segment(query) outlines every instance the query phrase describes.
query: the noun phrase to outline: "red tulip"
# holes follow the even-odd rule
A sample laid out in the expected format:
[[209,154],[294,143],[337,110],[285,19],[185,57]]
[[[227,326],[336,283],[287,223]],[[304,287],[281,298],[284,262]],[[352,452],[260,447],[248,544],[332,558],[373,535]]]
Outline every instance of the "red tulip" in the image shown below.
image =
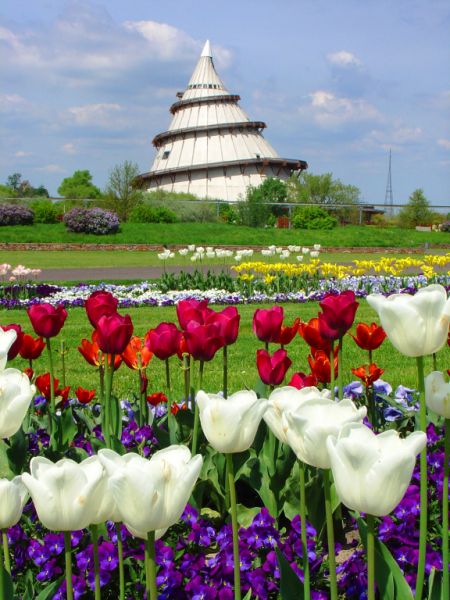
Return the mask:
[[33,304],[27,311],[33,328],[36,334],[44,338],[51,338],[58,335],[67,317],[67,312],[63,306],[61,305],[54,306],[48,303]]
[[216,353],[224,344],[224,339],[221,335],[220,328],[217,324],[202,325],[192,320],[188,325],[184,333],[187,351],[194,359],[202,361],[210,361]]
[[217,313],[213,311],[206,317],[205,324],[213,323],[218,324],[220,328],[220,333],[224,340],[226,346],[233,344],[236,340],[239,332],[240,316],[236,308],[236,307],[229,306]]
[[189,353],[187,349],[185,337],[183,333],[180,338],[178,347],[177,351],[177,355],[180,360],[182,361],[184,355],[188,355]]
[[208,308],[208,301],[207,299],[200,301],[193,299],[186,299],[178,302],[176,306],[177,317],[181,328],[185,330],[189,322],[194,321],[200,324],[204,324],[206,318],[209,313],[213,312],[212,309]]
[[182,334],[178,329],[174,323],[162,322],[156,328],[149,330],[145,337],[145,344],[147,348],[157,356],[160,360],[165,360],[177,353],[179,346]]
[[184,402],[180,404],[180,405],[176,403],[173,403],[171,407],[171,412],[174,416],[175,415],[181,410],[182,411],[186,411],[188,408],[188,406],[186,402]]
[[253,319],[253,330],[259,340],[268,343],[277,341],[280,335],[284,314],[283,308],[279,306],[274,306],[273,308],[267,309],[257,309],[254,314]]
[[23,339],[24,334],[22,329],[20,325],[16,324],[10,324],[5,326],[0,326],[0,329],[3,329],[5,331],[12,330],[16,331],[17,336],[16,339],[10,348],[8,352],[7,359],[8,361],[14,359],[18,354],[20,350]]
[[91,390],[85,389],[79,386],[75,391],[76,396],[78,400],[81,404],[88,404],[92,401],[96,394],[96,390],[95,389]]
[[319,304],[323,312],[319,314],[319,330],[322,336],[331,340],[336,340],[342,338],[345,333],[350,329],[354,321],[356,311],[359,305],[355,300],[355,295],[353,291],[345,291],[337,295],[329,295]]
[[[322,350],[313,351],[312,354],[308,356],[308,363],[309,363],[312,375],[321,383],[330,383],[331,378],[330,357]],[[334,364],[334,374],[336,379],[338,372],[338,353],[335,351]]]
[[284,346],[289,344],[293,340],[297,333],[299,328],[300,322],[300,318],[296,318],[292,326],[281,326],[279,337],[275,341],[280,344]]
[[162,392],[156,392],[146,397],[147,401],[150,405],[155,406],[156,406],[161,403],[167,403],[168,399],[166,395]]
[[274,386],[280,385],[284,378],[292,362],[288,357],[285,349],[280,349],[270,355],[268,351],[261,349],[257,350],[257,357],[256,359],[259,375],[263,383]]
[[102,351],[108,354],[122,354],[130,341],[133,333],[133,325],[129,315],[123,316],[117,313],[100,317],[96,328],[98,345]]
[[301,389],[305,387],[315,387],[318,382],[317,378],[312,374],[307,375],[301,372],[296,372],[292,377],[288,385],[296,388]]
[[38,359],[46,345],[42,338],[43,337],[34,338],[28,334],[23,334],[21,346],[19,352],[20,356],[25,359],[29,360],[33,360]]
[[85,309],[90,322],[95,329],[99,320],[103,316],[109,316],[117,312],[118,300],[110,292],[104,291],[96,291],[91,294],[85,302]]
[[[86,339],[82,339],[81,344],[78,348],[79,351],[88,363],[94,366],[98,367],[104,364],[104,356],[99,347],[97,341],[98,336],[96,331],[94,331],[91,336],[92,342],[90,342]],[[122,362],[122,359],[120,355],[114,355],[114,370],[118,369]],[[109,364],[111,364],[110,357],[109,358]]]
[[372,351],[378,348],[383,342],[386,337],[386,334],[383,328],[375,323],[371,323],[370,325],[363,323],[359,323],[356,327],[356,336],[350,334],[358,346],[364,350]]
[[366,367],[365,365],[357,368],[358,369],[351,369],[353,374],[362,380],[366,388],[372,386],[374,382],[378,380],[385,371],[373,363]]
[[23,372],[29,378],[30,382],[33,380],[34,372],[31,368],[28,367],[24,369]]
[[[40,393],[46,398],[47,402],[49,402],[51,397],[50,386],[50,373],[44,373],[36,378],[35,384]],[[59,390],[59,381],[57,378],[53,378],[54,397],[60,397],[63,405],[67,402],[70,389],[70,386],[67,386]]]
[[[153,354],[143,343],[142,339],[137,336],[133,336],[121,356],[126,365],[131,369],[137,370],[140,368],[145,368],[152,358]],[[140,361],[138,360],[140,355]]]
[[316,316],[315,318],[310,319],[308,323],[301,322],[299,326],[299,334],[305,341],[309,346],[315,350],[321,350],[325,351],[328,356],[331,350],[331,341],[328,339],[321,336],[319,329],[319,320]]

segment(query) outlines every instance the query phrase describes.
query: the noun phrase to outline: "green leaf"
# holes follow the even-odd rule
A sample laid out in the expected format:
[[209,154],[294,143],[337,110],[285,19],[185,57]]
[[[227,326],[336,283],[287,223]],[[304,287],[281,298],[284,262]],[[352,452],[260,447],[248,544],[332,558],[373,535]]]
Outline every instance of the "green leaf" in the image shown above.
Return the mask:
[[428,583],[428,590],[429,588],[428,596],[428,600],[446,600],[443,596],[442,583],[442,574],[436,571],[435,566],[431,570]]
[[[400,568],[388,549],[379,539],[375,538],[375,578],[378,588],[380,596],[380,600],[413,600],[413,595],[411,589],[406,581]],[[363,519],[354,515],[357,521],[362,542],[365,548],[367,548],[367,525]]]
[[285,557],[277,547],[276,551],[280,572],[280,592],[281,600],[304,600],[304,590],[302,582],[298,577]]
[[251,592],[251,588],[244,597],[243,600],[251,600],[252,593]]
[[27,439],[22,428],[20,428],[15,435],[10,438],[11,446],[7,449],[7,453],[10,469],[18,476],[23,470],[28,461],[28,454],[27,456],[28,446]]
[[3,564],[0,564],[0,567],[3,571],[3,588],[1,591],[1,598],[5,600],[14,600],[14,594],[13,585],[12,581],[11,576],[5,569]]
[[0,478],[4,478],[11,479],[15,475],[11,470],[8,458],[7,450],[8,452],[8,447],[4,441],[0,439]]
[[58,580],[54,581],[51,585],[47,586],[40,594],[33,599],[34,600],[47,600],[55,594],[62,582],[65,576],[61,576]]
[[241,504],[237,504],[237,519],[240,526],[246,528],[250,526],[255,516],[260,512],[261,508],[257,507],[249,508]]
[[60,438],[62,442],[63,446],[68,446],[73,440],[77,432],[77,428],[73,416],[72,411],[70,407],[63,409],[61,415],[58,420],[58,427],[62,428]]

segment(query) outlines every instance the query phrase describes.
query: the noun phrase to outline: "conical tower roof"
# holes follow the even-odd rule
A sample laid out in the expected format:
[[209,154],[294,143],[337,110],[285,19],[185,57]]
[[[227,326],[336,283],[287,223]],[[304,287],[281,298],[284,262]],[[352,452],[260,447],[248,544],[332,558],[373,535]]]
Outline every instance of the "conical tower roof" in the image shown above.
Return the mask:
[[176,95],[180,99],[169,108],[173,116],[168,130],[155,136],[153,143],[157,152],[150,172],[139,176],[140,183],[149,189],[158,188],[174,191],[190,192],[201,197],[210,197],[233,201],[244,195],[248,186],[257,186],[267,177],[287,178],[293,170],[301,170],[308,167],[304,161],[280,158],[261,132],[267,125],[261,121],[252,121],[238,103],[240,97],[228,91],[215,69],[210,44],[207,40],[185,91]]

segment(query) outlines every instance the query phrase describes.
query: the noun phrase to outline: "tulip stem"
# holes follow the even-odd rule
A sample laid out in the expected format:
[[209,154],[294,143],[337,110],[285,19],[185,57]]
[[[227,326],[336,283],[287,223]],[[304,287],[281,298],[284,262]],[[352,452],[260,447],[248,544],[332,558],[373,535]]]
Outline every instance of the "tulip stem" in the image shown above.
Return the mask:
[[2,540],[4,559],[4,565],[6,570],[10,575],[11,571],[10,558],[8,541],[7,532],[6,530],[2,530]]
[[224,345],[223,348],[223,397],[226,398],[228,397],[228,360],[227,345]]
[[[416,600],[422,600],[425,574],[426,548],[427,524],[427,515],[428,511],[427,502],[427,448],[425,446],[420,455],[420,510],[419,533],[419,555],[416,585]],[[420,430],[426,433],[426,409],[424,379],[424,360],[422,356],[417,358],[418,384],[420,397],[419,400],[419,420]]]
[[329,567],[330,591],[330,596],[331,600],[337,600],[338,596],[337,591],[336,566],[335,555],[334,526],[333,521],[333,515],[331,503],[331,494],[330,469],[323,469],[324,494],[325,498],[325,505],[327,529],[328,555]]
[[[339,400],[343,400],[343,336],[339,340],[340,351],[339,349],[338,354],[338,396]],[[334,363],[333,366],[334,369]]]
[[375,600],[375,573],[374,550],[374,517],[369,514],[366,515],[367,527],[367,579],[368,583],[367,594],[367,600]]
[[146,579],[146,594],[147,600],[157,600],[156,572],[155,551],[155,532],[151,530],[148,534],[145,544]]
[[103,365],[99,365],[99,375],[100,395],[100,401],[103,409],[104,407],[104,369]]
[[233,542],[234,572],[234,596],[235,600],[241,600],[240,564],[239,548],[238,525],[237,516],[236,493],[234,475],[233,458],[232,454],[228,453],[227,452],[226,457],[228,477],[228,485],[230,496],[230,505],[232,522]]
[[[195,455],[197,451],[198,440],[199,422],[199,409],[197,403],[193,397],[192,401],[195,403],[194,412],[194,422],[192,444],[192,455]],[[200,359],[199,372],[199,390],[202,390],[203,379],[204,361]]]
[[450,446],[450,420],[448,417],[445,421],[444,463],[443,486],[442,509],[442,549],[443,571],[443,581],[442,586],[443,594],[443,598],[450,598],[449,575],[448,565],[449,561],[449,531],[448,510],[449,492],[448,494],[449,476]]
[[335,380],[334,359],[334,340],[331,341],[330,354],[330,381],[331,399],[335,401]]
[[435,353],[432,354],[433,367],[433,371],[437,371],[437,354]]
[[111,432],[112,428],[111,419],[111,396],[112,386],[114,371],[114,366],[115,358],[114,354],[107,354],[105,360],[106,387],[105,392],[105,397],[104,410],[105,408],[104,422],[105,428],[104,435],[107,447],[111,449]]
[[67,600],[73,600],[72,568],[71,545],[71,535],[70,531],[64,531],[65,560],[66,589],[66,594]]
[[307,540],[306,504],[305,475],[305,466],[303,461],[299,461],[300,477],[300,507],[301,529],[302,552],[303,556],[304,589],[304,600],[310,600],[310,583],[309,562]]
[[92,524],[90,528],[91,532],[93,548],[94,570],[94,575],[95,587],[94,596],[95,600],[100,600],[101,596],[100,585],[100,574],[99,563],[98,540],[98,529],[97,525]]
[[169,358],[166,358],[165,361],[166,386],[167,390],[167,396],[168,400],[167,405],[167,419],[168,425],[169,437],[171,444],[176,443],[174,424],[174,416],[172,412],[172,396],[171,392],[170,371]]
[[119,565],[119,600],[125,600],[125,586],[124,569],[123,546],[121,530],[121,523],[116,523],[116,530],[118,551]]
[[65,388],[66,386],[66,379],[65,358],[66,351],[65,346],[65,341],[63,338],[60,343],[61,364],[62,376],[62,387]]
[[49,363],[50,385],[50,401],[51,415],[54,416],[55,414],[55,400],[54,377],[54,369],[52,353],[51,348],[50,338],[46,338],[46,342],[48,358]]
[[190,359],[189,355],[185,354],[183,354],[183,361],[184,381],[184,385],[185,401],[187,405],[189,400],[190,378]]

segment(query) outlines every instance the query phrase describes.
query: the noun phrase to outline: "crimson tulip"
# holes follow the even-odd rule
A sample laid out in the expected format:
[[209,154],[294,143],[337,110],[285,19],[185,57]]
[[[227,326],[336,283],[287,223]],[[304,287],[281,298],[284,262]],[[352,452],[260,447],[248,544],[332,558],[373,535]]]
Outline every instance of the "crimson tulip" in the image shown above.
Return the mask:
[[308,323],[302,321],[299,325],[299,334],[312,349],[317,350],[323,350],[329,356],[331,349],[331,341],[328,339],[322,336],[319,330],[319,319],[315,317],[308,321]]
[[142,339],[137,336],[133,336],[121,356],[126,365],[131,369],[137,370],[146,367],[152,358],[153,354],[144,344]]
[[319,304],[323,312],[319,314],[319,330],[321,335],[326,338],[333,341],[342,338],[345,333],[349,330],[353,323],[359,303],[355,301],[355,295],[353,291],[348,290],[336,295],[329,295]]
[[130,341],[133,333],[133,325],[129,315],[122,316],[118,312],[100,317],[96,327],[98,347],[105,353],[110,354],[122,354]]
[[254,314],[253,319],[253,330],[259,340],[268,343],[277,341],[280,335],[284,314],[283,307],[275,306],[269,309],[257,309]]
[[159,404],[168,402],[168,399],[166,395],[162,392],[155,392],[148,396],[147,397],[146,399],[149,404],[153,406],[157,406]]
[[103,316],[109,316],[117,312],[118,300],[110,292],[104,291],[95,291],[85,300],[85,309],[90,322],[95,329],[99,320]]
[[149,330],[145,337],[145,345],[155,356],[161,360],[165,360],[177,353],[179,346],[182,333],[176,326],[174,323],[162,322],[156,328]]
[[356,336],[350,334],[358,346],[363,350],[372,351],[379,347],[387,336],[383,328],[375,323],[371,323],[370,325],[363,323],[358,323],[356,327]]
[[[322,350],[313,351],[311,355],[308,356],[308,363],[309,363],[312,375],[317,378],[318,381],[322,383],[330,383],[331,379],[330,357]],[[336,379],[338,372],[338,353],[335,351],[334,360],[334,376]]]
[[24,333],[22,339],[21,347],[20,348],[19,353],[22,358],[28,360],[33,360],[38,359],[46,345],[42,338],[43,337],[33,338],[31,335]]
[[75,392],[76,396],[80,404],[88,404],[92,401],[96,394],[96,390],[95,389],[91,390],[85,389],[80,386],[75,390]]
[[219,324],[214,324],[202,325],[195,321],[188,322],[187,328],[184,332],[184,336],[186,345],[186,350],[194,359],[202,361],[210,361],[216,353],[224,344],[224,338],[222,337]]
[[313,387],[317,386],[318,381],[315,375],[311,374],[307,375],[301,372],[296,372],[292,377],[288,385],[294,387],[298,389],[302,389],[305,387]]
[[[46,399],[49,402],[51,398],[50,377],[50,373],[47,372],[37,377],[35,381],[35,385],[39,391]],[[61,389],[59,387],[59,379],[53,377],[53,381],[54,397],[61,397],[61,402],[63,405],[67,402],[70,389],[70,386],[67,386]]]
[[293,340],[297,333],[299,328],[300,322],[300,318],[296,318],[292,326],[284,326],[282,325],[280,330],[279,337],[275,341],[283,346],[287,345]]
[[237,307],[230,306],[217,313],[213,311],[208,315],[205,322],[206,324],[213,323],[218,324],[220,328],[220,332],[225,341],[225,345],[227,346],[235,343],[239,332],[240,316],[236,308]]
[[10,325],[0,326],[4,331],[12,330],[16,331],[17,336],[16,339],[11,346],[8,352],[7,357],[7,361],[14,359],[18,355],[23,339],[24,333],[20,325],[16,324],[8,324]]
[[257,352],[256,362],[260,378],[266,385],[276,386],[281,384],[292,362],[288,357],[285,349],[280,349],[270,355],[268,351],[260,348]]
[[48,303],[33,304],[27,312],[33,328],[36,334],[47,339],[57,336],[62,328],[67,317],[67,312],[63,306],[61,305],[54,306]]
[[358,367],[357,369],[351,369],[352,373],[356,376],[361,379],[365,386],[367,388],[373,385],[373,383],[379,379],[384,372],[384,369],[379,368],[374,362],[367,367],[366,365]]
[[200,324],[204,324],[206,317],[213,311],[208,306],[208,301],[207,299],[200,301],[193,299],[186,299],[178,302],[176,306],[177,317],[181,328],[185,330],[189,322],[194,321]]

